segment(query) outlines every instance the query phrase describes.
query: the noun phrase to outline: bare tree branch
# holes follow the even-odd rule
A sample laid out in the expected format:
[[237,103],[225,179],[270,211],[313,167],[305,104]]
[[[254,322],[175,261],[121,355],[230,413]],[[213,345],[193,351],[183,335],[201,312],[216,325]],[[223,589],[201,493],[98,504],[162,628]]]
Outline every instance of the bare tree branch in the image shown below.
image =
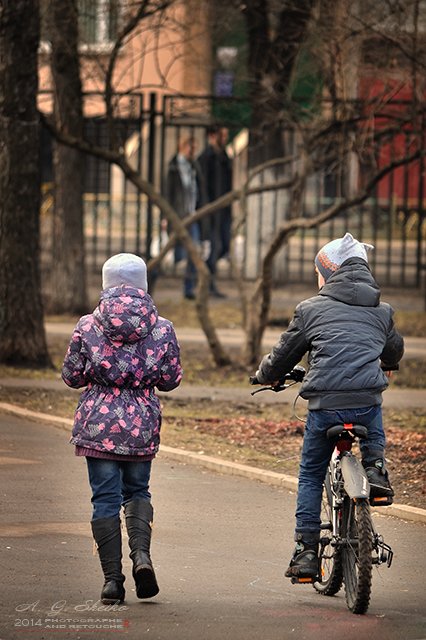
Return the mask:
[[[404,44],[401,39],[396,37],[387,30],[381,29],[381,22],[376,25],[368,22],[358,15],[351,17],[355,20],[363,27],[362,31],[365,33],[370,33],[380,38],[380,40],[388,42],[401,52],[409,63],[417,65],[425,70],[426,68],[426,63],[419,58],[415,49],[411,51]],[[418,0],[416,0],[414,8],[414,15],[413,19],[415,30],[418,28],[418,20],[419,16],[418,5]]]
[[229,357],[222,347],[209,314],[208,295],[209,272],[197,249],[184,225],[176,212],[167,200],[159,194],[151,183],[143,179],[130,165],[126,159],[124,153],[102,148],[75,137],[66,134],[62,131],[56,129],[50,121],[44,114],[40,114],[42,121],[56,139],[64,144],[100,158],[119,167],[127,179],[149,198],[161,211],[170,223],[178,240],[182,243],[195,266],[199,277],[199,283],[196,301],[196,307],[199,320],[207,339],[212,353],[218,366],[222,366],[230,363]]
[[418,150],[410,156],[393,161],[378,171],[361,192],[352,198],[343,200],[337,203],[315,216],[307,218],[299,216],[282,224],[271,242],[263,259],[261,273],[254,286],[252,294],[252,302],[256,304],[257,313],[251,313],[250,322],[255,324],[251,331],[247,331],[246,362],[253,364],[257,363],[259,351],[269,312],[271,297],[272,275],[273,260],[278,252],[286,243],[291,235],[302,229],[307,229],[319,227],[323,223],[337,216],[347,210],[360,205],[366,200],[379,182],[397,168],[426,156],[426,151]]
[[138,10],[131,14],[129,19],[123,27],[115,40],[114,45],[109,58],[108,65],[105,77],[105,85],[104,96],[106,108],[107,121],[110,123],[110,141],[113,141],[112,119],[113,117],[112,105],[111,101],[113,92],[112,81],[115,66],[117,58],[126,38],[135,30],[142,20],[152,16],[167,9],[175,0],[165,0],[149,10],[151,0],[143,0],[139,3]]

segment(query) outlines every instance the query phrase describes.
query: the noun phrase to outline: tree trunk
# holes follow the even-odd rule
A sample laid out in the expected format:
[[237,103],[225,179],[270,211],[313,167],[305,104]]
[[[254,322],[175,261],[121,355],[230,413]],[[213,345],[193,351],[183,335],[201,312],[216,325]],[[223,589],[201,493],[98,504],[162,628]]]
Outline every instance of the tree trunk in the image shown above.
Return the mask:
[[[270,243],[262,260],[261,273],[250,296],[246,296],[245,303],[246,314],[245,319],[245,344],[243,354],[244,364],[254,366],[260,361],[262,341],[268,322],[272,298],[273,276],[273,264],[278,251],[287,244],[290,237],[294,232],[291,226],[291,220],[289,220],[287,230],[285,223],[281,228]],[[292,217],[301,220],[303,216],[303,200],[306,183],[307,168],[300,177],[295,178],[295,182],[292,188],[290,196],[289,209],[293,213]]]
[[282,138],[281,125],[286,105],[289,99],[289,91],[297,57],[306,39],[315,0],[301,0],[291,3],[275,4],[266,0],[247,0],[242,9],[247,24],[248,44],[248,61],[249,95],[252,112],[249,146],[249,164],[251,168],[268,160],[285,154],[284,142]]
[[[58,313],[73,313],[80,314],[88,311],[87,301],[84,241],[83,206],[83,189],[84,169],[82,152],[54,142],[54,207],[53,268],[51,272],[51,298],[49,302],[49,310]],[[52,46],[51,67],[54,89],[54,117],[57,128],[77,137],[83,137],[82,91],[80,77],[78,49],[78,13],[76,0],[50,0],[48,8],[49,24],[49,32]]]
[[50,366],[44,330],[39,263],[39,210],[40,200],[39,121],[36,105],[38,85],[37,54],[39,39],[39,9],[37,0],[4,0],[0,5],[0,340],[0,361],[7,364],[33,366]]
[[[298,0],[298,2],[275,4],[266,0],[247,0],[242,10],[246,19],[248,38],[248,68],[252,122],[250,130],[248,162],[250,169],[273,159],[292,155],[296,150],[283,138],[282,123],[285,114],[285,105],[289,103],[291,83],[298,55],[306,39],[314,5],[316,0]],[[262,257],[262,271],[251,293],[245,292],[243,305],[245,310],[244,318],[245,344],[243,350],[243,361],[248,366],[255,366],[259,361],[263,334],[267,325],[271,300],[272,278],[272,262],[267,255]],[[267,184],[287,177],[290,181],[295,168],[283,163],[282,167],[266,168],[253,183],[259,185],[263,181]],[[288,218],[295,214],[295,210],[291,207],[292,195],[286,208]],[[256,217],[260,214],[253,209],[249,214]]]

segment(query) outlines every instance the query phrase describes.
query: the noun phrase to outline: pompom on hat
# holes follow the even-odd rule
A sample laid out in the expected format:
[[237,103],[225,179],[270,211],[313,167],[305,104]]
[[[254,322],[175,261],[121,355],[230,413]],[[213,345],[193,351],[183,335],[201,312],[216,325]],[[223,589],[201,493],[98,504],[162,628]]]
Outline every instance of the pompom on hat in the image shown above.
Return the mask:
[[368,251],[374,249],[373,245],[360,242],[353,237],[348,231],[343,238],[336,239],[324,245],[315,257],[315,264],[318,270],[326,281],[333,273],[339,269],[344,262],[350,258],[357,257],[363,259],[368,263]]
[[102,288],[106,289],[123,285],[129,285],[147,292],[148,288],[147,279],[147,269],[144,260],[138,256],[130,253],[121,253],[113,256],[104,263],[102,270]]

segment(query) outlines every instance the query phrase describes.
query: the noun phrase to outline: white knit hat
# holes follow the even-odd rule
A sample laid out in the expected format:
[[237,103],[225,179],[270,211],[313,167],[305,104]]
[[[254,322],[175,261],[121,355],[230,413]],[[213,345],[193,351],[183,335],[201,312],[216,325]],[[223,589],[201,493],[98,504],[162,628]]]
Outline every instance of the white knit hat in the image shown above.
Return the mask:
[[326,281],[330,275],[340,268],[343,263],[350,258],[355,257],[361,258],[368,263],[367,251],[374,249],[373,245],[360,242],[353,237],[348,231],[343,238],[336,239],[324,245],[315,258],[315,264]]
[[131,253],[121,253],[113,256],[104,263],[102,270],[102,288],[105,289],[125,285],[129,285],[142,290],[147,291],[148,290],[146,265],[143,259]]

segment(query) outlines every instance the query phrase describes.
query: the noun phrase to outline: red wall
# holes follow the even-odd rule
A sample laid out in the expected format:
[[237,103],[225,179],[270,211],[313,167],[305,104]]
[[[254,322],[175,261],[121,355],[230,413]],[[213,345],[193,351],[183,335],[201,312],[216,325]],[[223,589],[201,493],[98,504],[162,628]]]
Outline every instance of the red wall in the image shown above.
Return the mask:
[[[383,143],[377,156],[378,168],[386,167],[390,162],[413,154],[417,149],[419,142],[419,135],[410,135],[417,125],[411,114],[413,93],[411,85],[398,78],[385,78],[381,79],[365,76],[359,80],[359,98],[366,102],[365,112],[368,116],[365,127],[377,133],[391,127],[396,129],[391,141],[387,141]],[[390,174],[382,179],[378,185],[377,194],[379,198],[387,201],[392,200],[397,204],[406,208],[416,208],[419,197],[426,198],[426,176],[423,170],[423,185],[420,184],[420,161],[414,161],[407,165],[397,168]],[[403,133],[401,122],[397,120],[399,115],[409,122],[404,125]],[[365,173],[361,172],[361,180],[365,181],[368,177]],[[417,126],[421,124],[419,119]],[[426,141],[424,138],[422,147]]]

